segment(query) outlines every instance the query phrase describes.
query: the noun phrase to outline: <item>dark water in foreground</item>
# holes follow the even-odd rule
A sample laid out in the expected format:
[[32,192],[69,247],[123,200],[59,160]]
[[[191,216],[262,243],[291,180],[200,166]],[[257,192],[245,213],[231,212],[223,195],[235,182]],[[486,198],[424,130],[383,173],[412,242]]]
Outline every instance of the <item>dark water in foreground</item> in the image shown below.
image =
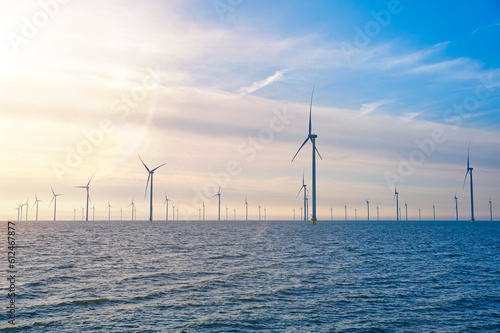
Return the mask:
[[[257,331],[280,332],[407,332],[428,331],[447,332],[500,331],[500,222],[318,222],[317,226],[306,222],[225,222],[70,222],[16,222],[16,258],[19,271],[16,276],[17,329],[29,332],[125,332],[250,332]],[[6,223],[2,223],[1,240],[2,268],[0,328],[7,329],[7,277]]]

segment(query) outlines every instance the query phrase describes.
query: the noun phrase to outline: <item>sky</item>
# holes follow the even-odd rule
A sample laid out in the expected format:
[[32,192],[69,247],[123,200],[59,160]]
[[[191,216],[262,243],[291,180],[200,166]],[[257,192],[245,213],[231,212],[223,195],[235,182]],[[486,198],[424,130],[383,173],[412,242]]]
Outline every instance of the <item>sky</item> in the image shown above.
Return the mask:
[[394,185],[398,190],[404,220],[406,201],[410,219],[432,219],[434,203],[437,219],[455,219],[454,195],[458,197],[459,219],[470,219],[469,181],[464,184],[469,143],[474,179],[475,219],[489,219],[489,198],[493,202],[493,218],[500,216],[500,4],[497,0],[471,1],[347,1],[177,0],[121,1],[5,0],[0,5],[0,106],[2,151],[0,205],[0,219],[18,219],[18,205],[28,202],[28,220],[35,219],[35,194],[39,201],[39,220],[53,219],[52,186],[57,196],[57,219],[81,220],[86,194],[82,188],[94,174],[90,186],[91,205],[95,205],[95,219],[130,219],[132,199],[137,207],[137,219],[149,218],[149,190],[144,198],[148,174],[138,156],[151,168],[167,163],[154,172],[154,219],[166,219],[165,194],[170,198],[169,219],[174,205],[180,220],[197,220],[204,202],[206,219],[217,219],[217,190],[221,186],[221,217],[244,219],[245,199],[249,202],[249,219],[258,219],[259,204],[268,219],[299,219],[303,202],[299,192],[303,179],[311,190],[311,143],[306,144],[292,164],[291,159],[307,136],[310,103],[313,86],[312,131],[318,135],[316,143],[322,158],[317,160],[317,214],[318,220],[343,219],[346,205],[349,219],[367,219],[367,199],[372,221],[379,206],[380,219],[395,219]]

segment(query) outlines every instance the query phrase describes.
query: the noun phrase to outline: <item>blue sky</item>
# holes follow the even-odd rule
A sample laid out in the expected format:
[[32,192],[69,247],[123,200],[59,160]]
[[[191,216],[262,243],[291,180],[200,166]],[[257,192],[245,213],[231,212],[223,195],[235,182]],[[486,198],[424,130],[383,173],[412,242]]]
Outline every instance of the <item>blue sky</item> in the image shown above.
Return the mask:
[[[318,135],[318,147],[324,159],[318,163],[318,218],[327,219],[333,207],[335,218],[342,218],[345,204],[362,219],[367,198],[380,207],[382,218],[393,218],[393,184],[397,181],[402,201],[409,201],[410,216],[415,219],[421,206],[423,218],[430,218],[433,201],[438,205],[437,218],[448,219],[453,215],[453,195],[459,196],[461,218],[467,219],[469,208],[467,187],[462,187],[467,149],[470,140],[478,218],[487,218],[487,201],[500,199],[500,114],[500,72],[499,68],[500,6],[499,1],[313,1],[257,1],[241,0],[140,1],[11,1],[2,3],[0,82],[0,109],[5,162],[2,167],[4,189],[0,209],[4,218],[17,218],[16,206],[28,199],[32,204],[35,192],[46,202],[41,214],[45,220],[51,218],[50,185],[66,195],[58,201],[59,218],[73,218],[73,208],[83,206],[84,193],[73,186],[83,184],[96,172],[91,191],[97,218],[105,218],[108,199],[116,209],[112,214],[116,220],[134,197],[138,207],[138,219],[147,217],[147,201],[143,199],[147,175],[137,157],[138,153],[150,165],[168,164],[155,174],[155,218],[162,218],[162,201],[166,190],[180,208],[180,218],[197,219],[201,199],[209,206],[208,218],[216,218],[216,201],[211,194],[222,183],[222,205],[241,212],[245,196],[255,219],[257,203],[267,207],[269,218],[290,218],[294,207],[298,213],[301,202],[295,196],[301,185],[303,169],[310,185],[310,152],[303,151],[292,165],[289,161],[306,136],[310,93],[314,85],[313,129]],[[228,165],[238,170],[226,178]]]

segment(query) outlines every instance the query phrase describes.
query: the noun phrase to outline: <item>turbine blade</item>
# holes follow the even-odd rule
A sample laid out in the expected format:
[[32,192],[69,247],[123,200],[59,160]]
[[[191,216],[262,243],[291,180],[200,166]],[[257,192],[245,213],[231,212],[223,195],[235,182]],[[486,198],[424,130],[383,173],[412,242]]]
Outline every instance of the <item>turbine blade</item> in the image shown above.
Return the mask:
[[95,171],[89,180],[87,184],[87,186],[88,188],[92,179],[95,174]]
[[150,172],[149,168],[148,168],[139,155],[138,156],[140,159],[142,163],[147,170],[149,172]]
[[306,138],[306,139],[300,147],[292,159],[291,162],[293,162],[295,158],[304,145],[306,144],[309,139],[309,137]]
[[159,168],[167,164],[168,163],[165,163],[151,170],[151,172],[153,172]]
[[145,191],[145,198],[146,200],[148,185],[149,187],[149,182],[151,175],[151,171],[148,175],[147,183]]
[[55,193],[51,185],[50,185],[52,193],[53,193],[54,196],[55,194]]
[[296,199],[301,192],[304,187],[302,186],[299,191],[296,197]]
[[314,86],[313,88],[311,98],[310,106],[310,110],[309,125],[309,135],[311,135],[312,129],[312,106],[314,90]]
[[467,179],[467,177],[469,173],[469,169],[467,169],[463,184],[463,190],[465,188],[465,184]]
[[322,157],[317,148],[318,147],[315,147],[316,151],[320,158],[321,160],[322,158]]

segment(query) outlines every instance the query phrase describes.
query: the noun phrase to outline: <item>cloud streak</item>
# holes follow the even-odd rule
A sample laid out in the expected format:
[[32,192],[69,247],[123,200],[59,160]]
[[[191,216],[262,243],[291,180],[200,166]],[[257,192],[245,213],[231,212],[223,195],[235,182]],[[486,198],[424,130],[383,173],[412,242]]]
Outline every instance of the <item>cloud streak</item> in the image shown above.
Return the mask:
[[238,90],[238,93],[246,95],[246,94],[250,94],[267,86],[270,85],[275,82],[282,80],[285,73],[289,72],[293,69],[287,68],[285,69],[279,70],[277,71],[272,75],[263,80],[255,82],[250,86],[248,87],[243,87]]

